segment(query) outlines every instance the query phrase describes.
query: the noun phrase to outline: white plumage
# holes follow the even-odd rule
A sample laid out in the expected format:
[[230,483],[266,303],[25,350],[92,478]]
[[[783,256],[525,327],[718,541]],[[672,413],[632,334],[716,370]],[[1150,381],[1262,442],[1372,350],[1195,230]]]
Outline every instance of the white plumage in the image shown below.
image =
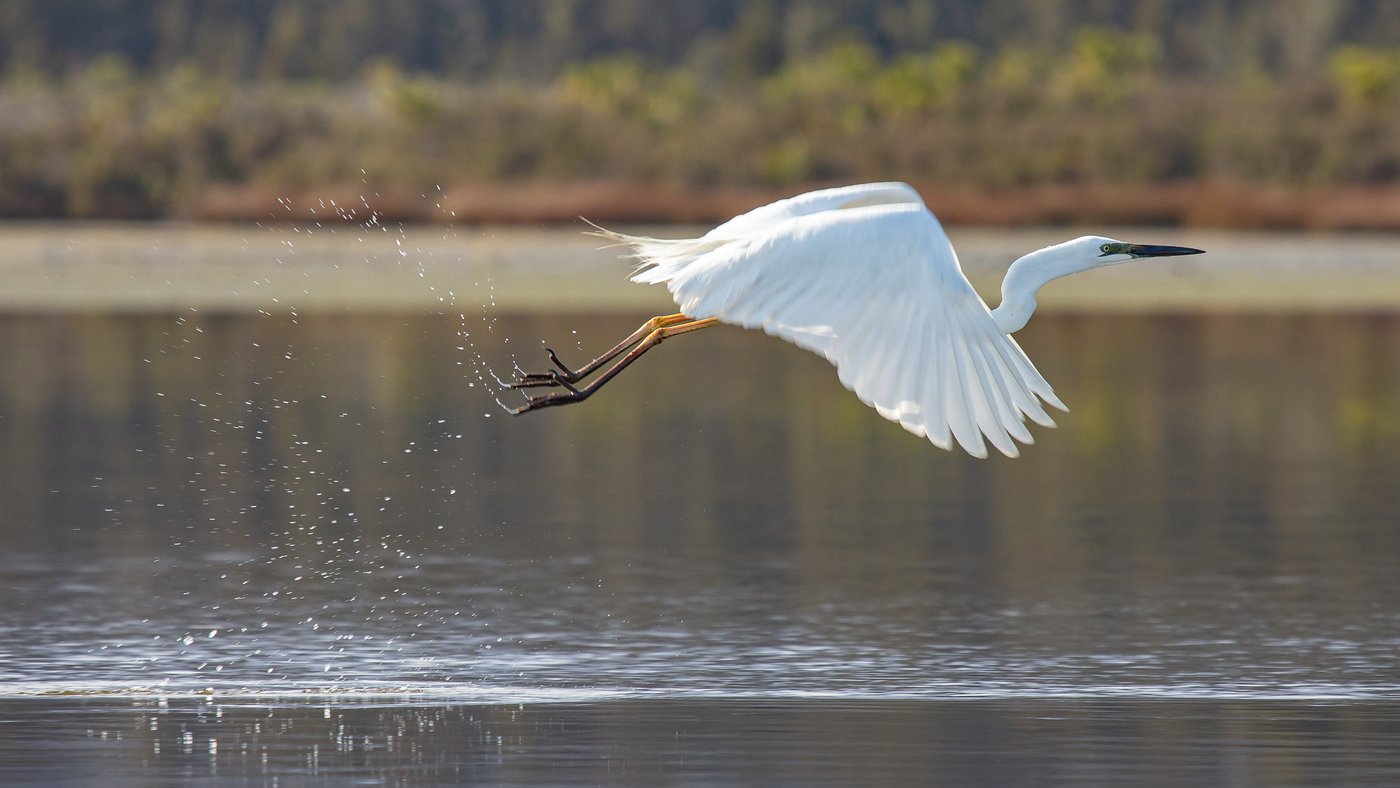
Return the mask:
[[[1003,283],[1001,305],[991,311],[964,276],[948,237],[915,190],[903,183],[875,183],[815,191],[766,205],[729,220],[699,238],[669,240],[626,235],[600,229],[598,234],[631,246],[639,263],[633,282],[666,284],[683,314],[655,318],[609,352],[574,372],[549,351],[557,370],[523,375],[512,387],[559,386],[565,391],[532,398],[514,413],[582,401],[663,338],[721,322],[762,330],[822,355],[836,366],[840,381],[884,417],[948,450],[955,442],[975,457],[987,457],[989,443],[1007,456],[1019,456],[1018,444],[1035,442],[1025,419],[1050,428],[1055,425],[1042,403],[1068,410],[1010,335],[1024,326],[1036,306],[1035,294],[1047,281],[1076,272],[1151,257],[1201,253],[1193,248],[1131,244],[1091,235],[1029,253],[1012,264]],[[625,351],[628,355],[585,387],[573,386]]]
[[835,365],[842,383],[883,416],[947,449],[954,438],[969,454],[986,457],[985,439],[1007,456],[1019,455],[1015,442],[1033,443],[1025,417],[1045,426],[1055,426],[1039,399],[1063,410],[1064,406],[1015,341],[999,329],[986,305],[971,286],[942,227],[913,189],[903,184],[887,183],[844,187],[805,194],[762,207],[728,221],[699,239],[671,241],[609,234],[634,246],[643,267],[632,278],[638,283],[665,283],[683,313],[697,319],[716,317],[722,322],[764,330],[824,356]]

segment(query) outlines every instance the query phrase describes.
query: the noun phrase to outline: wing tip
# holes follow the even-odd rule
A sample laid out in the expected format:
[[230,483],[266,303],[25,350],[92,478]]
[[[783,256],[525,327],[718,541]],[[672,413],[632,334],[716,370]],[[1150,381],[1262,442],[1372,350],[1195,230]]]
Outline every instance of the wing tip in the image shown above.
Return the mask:
[[1069,408],[1056,396],[1054,392],[1047,387],[1046,391],[1039,396],[1048,404],[1065,413],[1069,413]]

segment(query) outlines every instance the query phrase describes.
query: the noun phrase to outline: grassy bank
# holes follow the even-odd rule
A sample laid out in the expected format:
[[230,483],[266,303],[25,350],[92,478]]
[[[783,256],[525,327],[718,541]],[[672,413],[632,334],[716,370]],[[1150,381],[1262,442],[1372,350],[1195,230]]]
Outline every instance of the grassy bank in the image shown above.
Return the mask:
[[746,80],[704,80],[690,67],[656,67],[626,55],[579,62],[549,81],[462,81],[406,73],[386,62],[370,63],[352,80],[328,82],[229,79],[189,66],[140,73],[118,57],[103,57],[64,75],[13,72],[0,85],[0,217],[250,219],[380,215],[387,219],[513,222],[562,221],[583,215],[605,221],[711,221],[813,185],[897,178],[918,184],[940,215],[957,224],[1148,223],[1206,226],[1396,229],[1400,220],[1400,55],[1385,49],[1342,48],[1313,76],[1285,81],[1247,70],[1208,80],[1166,69],[1158,44],[1146,35],[1087,29],[1066,52],[980,51],[954,41],[921,52],[889,58],[859,43],[839,44]]

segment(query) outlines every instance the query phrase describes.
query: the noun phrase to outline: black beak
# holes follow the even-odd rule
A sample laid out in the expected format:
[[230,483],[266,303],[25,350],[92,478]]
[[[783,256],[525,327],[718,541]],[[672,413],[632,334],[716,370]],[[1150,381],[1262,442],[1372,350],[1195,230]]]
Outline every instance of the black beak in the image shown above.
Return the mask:
[[1138,258],[1149,257],[1182,256],[1187,255],[1203,254],[1204,250],[1187,247],[1156,245],[1129,244],[1127,252]]

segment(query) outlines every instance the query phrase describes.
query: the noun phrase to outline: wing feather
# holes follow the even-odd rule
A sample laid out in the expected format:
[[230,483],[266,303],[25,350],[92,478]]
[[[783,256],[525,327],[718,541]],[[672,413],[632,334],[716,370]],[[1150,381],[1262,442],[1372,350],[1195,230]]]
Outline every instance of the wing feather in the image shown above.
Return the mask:
[[[913,376],[908,373],[909,364],[918,362],[910,353],[910,344],[919,332],[914,323],[914,311],[911,307],[912,299],[902,298],[894,304],[884,324],[884,336],[877,335],[871,343],[870,364],[857,365],[866,369],[863,382],[858,381],[855,390],[872,392],[872,405],[886,418],[904,424],[909,421],[912,426],[918,426],[917,416],[911,413],[909,391]],[[886,341],[887,336],[909,337],[910,343],[903,344]]]
[[985,456],[984,437],[1001,449],[994,423],[995,419],[991,411],[991,395],[986,377],[975,364],[960,318],[950,310],[948,322],[953,339],[963,397],[969,415],[976,430],[977,440],[983,453],[976,456]]
[[1019,456],[1019,451],[1015,445],[1014,439],[1029,444],[1035,441],[1024,424],[1024,417],[1012,403],[1011,383],[992,359],[996,352],[981,342],[969,341],[965,344],[972,358],[974,368],[990,370],[992,374],[981,375],[981,378],[988,392],[995,419],[991,424],[983,426],[984,431],[989,429],[988,436],[997,448],[1009,456]]
[[923,418],[923,425],[929,439],[934,443],[944,449],[951,449],[953,437],[950,426],[946,417],[947,400],[941,388],[943,363],[941,358],[946,352],[946,344],[939,341],[933,331],[925,331],[926,352],[924,366],[921,371],[924,379]]
[[900,300],[900,306],[892,319],[891,334],[909,337],[909,342],[901,344],[885,343],[893,349],[894,356],[886,373],[893,378],[890,384],[891,393],[889,410],[885,417],[898,422],[914,434],[924,435],[923,422],[922,388],[923,376],[917,373],[918,367],[924,363],[925,343],[927,332],[922,328],[920,316],[911,297]]
[[[1044,409],[1036,395],[1018,369],[1017,354],[1011,350],[1015,344],[1013,340],[1008,343],[995,342],[984,344],[984,349],[990,350],[991,362],[996,365],[999,375],[1009,384],[1011,397],[1016,410],[1029,417],[1038,424],[1047,427],[1054,427],[1055,423]],[[1033,439],[1017,438],[1023,442],[1032,443]]]
[[895,182],[850,185],[813,191],[762,206],[735,217],[711,230],[705,237],[712,239],[732,238],[794,218],[832,211],[866,206],[902,204],[923,205],[922,199],[914,189],[906,184]]
[[943,392],[947,400],[945,414],[954,437],[962,447],[972,455],[983,458],[987,456],[984,442],[976,426],[975,414],[969,400],[970,394],[963,379],[958,339],[952,328],[949,316],[944,312],[941,316],[944,325],[941,340],[945,346],[943,357],[945,369]]
[[907,185],[871,184],[813,193],[759,209],[725,223],[701,239],[666,241],[603,233],[633,246],[641,263],[634,282],[664,282],[684,314],[763,330],[824,356],[837,367],[839,380],[886,418],[946,449],[955,441],[974,456],[986,457],[988,442],[1007,456],[1018,456],[1017,442],[1034,442],[1024,418],[1053,427],[1041,401],[1062,409],[1063,405],[1015,341],[999,330],[987,307],[968,282],[939,223]]

